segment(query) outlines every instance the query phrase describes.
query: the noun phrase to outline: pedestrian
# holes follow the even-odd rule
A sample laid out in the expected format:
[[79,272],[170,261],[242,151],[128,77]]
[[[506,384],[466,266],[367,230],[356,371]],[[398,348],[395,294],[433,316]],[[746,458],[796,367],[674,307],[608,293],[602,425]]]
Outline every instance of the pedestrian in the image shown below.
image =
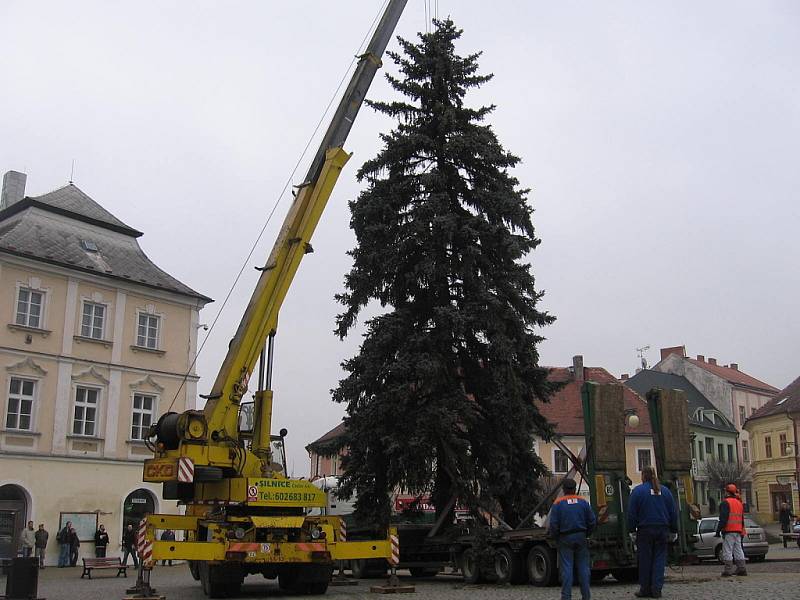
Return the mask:
[[58,567],[61,568],[69,566],[70,552],[70,536],[69,532],[72,527],[71,521],[67,521],[65,526],[58,532],[56,539],[59,546],[59,552]]
[[74,527],[72,527],[69,534],[70,546],[70,557],[69,566],[73,567],[77,565],[79,554],[80,539],[78,534]]
[[95,545],[95,557],[106,557],[106,551],[109,541],[109,536],[103,524],[100,524],[99,528],[96,532],[94,537]]
[[[782,533],[791,533],[791,524],[795,516],[787,502],[783,502],[780,506],[778,517]],[[786,544],[785,542],[786,538],[784,536],[784,548]]]
[[[725,489],[727,496],[721,501],[719,509],[719,518],[715,537],[723,536],[723,541],[721,557],[724,565],[724,569],[721,575],[727,577],[734,575],[746,576],[745,559],[742,543],[745,530],[744,521],[744,511],[742,503],[737,496],[738,492],[736,484],[728,484]],[[735,574],[733,568],[734,562],[736,566]]]
[[[163,531],[160,537],[160,541],[175,541],[175,535],[174,531],[168,529]],[[166,565],[167,560],[162,560],[162,566]],[[172,560],[168,558],[169,566],[172,566]]]
[[639,577],[639,590],[635,593],[635,597],[644,597],[661,598],[666,564],[668,541],[677,539],[677,512],[675,502],[669,489],[660,485],[657,475],[651,466],[642,467],[642,483],[634,488],[630,495],[628,507],[628,527],[631,532],[636,532],[636,540]]
[[46,547],[48,542],[49,534],[45,529],[44,524],[40,523],[36,532],[35,533],[35,555],[39,560],[39,565],[40,569],[45,569],[45,561]]
[[562,483],[563,495],[554,502],[548,517],[548,530],[551,537],[556,541],[559,555],[559,569],[562,583],[561,600],[571,600],[574,568],[576,568],[583,600],[590,600],[590,569],[587,537],[590,536],[596,524],[596,518],[592,509],[588,502],[576,494],[576,483],[574,479],[565,478]]
[[123,555],[122,564],[126,566],[128,554],[132,556],[134,567],[138,567],[138,561],[136,549],[136,532],[131,524],[128,524],[123,533],[122,541]]
[[33,521],[29,521],[26,528],[22,530],[21,539],[21,548],[23,557],[28,558],[32,556],[35,543],[35,533],[33,525]]

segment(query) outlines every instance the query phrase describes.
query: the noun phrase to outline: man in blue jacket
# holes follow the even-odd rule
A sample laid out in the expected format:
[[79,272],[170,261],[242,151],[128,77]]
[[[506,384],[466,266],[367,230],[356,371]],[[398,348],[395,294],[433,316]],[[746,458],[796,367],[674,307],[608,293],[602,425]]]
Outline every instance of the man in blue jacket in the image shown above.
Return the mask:
[[677,538],[677,512],[674,499],[668,489],[660,485],[654,469],[650,466],[642,468],[642,484],[633,489],[629,499],[628,512],[628,527],[631,532],[636,531],[637,552],[640,590],[634,593],[638,597],[660,598],[663,586],[668,542]]
[[583,600],[590,600],[590,569],[587,537],[591,534],[596,524],[594,512],[586,500],[576,494],[576,481],[567,477],[562,483],[563,495],[554,502],[549,514],[548,529],[552,538],[556,540],[559,554],[559,569],[562,581],[561,600],[571,600],[573,577],[573,569],[576,565]]

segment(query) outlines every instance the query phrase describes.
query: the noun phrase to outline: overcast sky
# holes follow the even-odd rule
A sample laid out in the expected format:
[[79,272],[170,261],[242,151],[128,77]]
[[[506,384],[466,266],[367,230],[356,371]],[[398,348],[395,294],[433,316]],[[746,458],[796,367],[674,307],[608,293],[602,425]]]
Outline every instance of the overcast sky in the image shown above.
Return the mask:
[[[550,2],[438,0],[439,16],[450,15],[464,30],[460,52],[483,50],[482,69],[496,78],[470,97],[471,104],[497,104],[491,121],[502,143],[524,160],[515,173],[531,195],[540,247],[531,258],[538,285],[546,291],[543,306],[558,318],[541,349],[543,365],[568,365],[575,354],[618,375],[638,366],[636,347],[651,346],[645,357],[654,365],[660,347],[685,344],[689,354],[712,356],[780,388],[800,374],[798,357],[800,278],[797,262],[800,173],[800,5],[796,2]],[[74,158],[76,185],[129,225],[145,232],[140,244],[157,264],[193,288],[218,300],[203,311],[200,321],[210,323],[325,106],[379,8],[378,0],[263,2],[46,2],[1,0],[0,11],[0,171],[24,170],[31,196],[65,185]],[[302,446],[336,425],[343,411],[328,395],[341,376],[340,362],[357,351],[358,334],[343,343],[332,335],[337,306],[333,299],[350,264],[345,252],[354,245],[346,202],[357,195],[356,169],[379,149],[378,135],[392,124],[364,108],[345,148],[353,152],[312,242],[316,252],[306,258],[282,310],[275,357],[275,428],[288,427],[293,473],[305,476],[309,465]],[[255,282],[254,266],[264,264],[288,205],[285,198],[198,362],[201,394],[208,391]],[[410,0],[397,32],[406,38],[425,28],[425,0]],[[380,75],[368,95],[376,100],[395,97]],[[306,162],[293,180],[299,184]]]

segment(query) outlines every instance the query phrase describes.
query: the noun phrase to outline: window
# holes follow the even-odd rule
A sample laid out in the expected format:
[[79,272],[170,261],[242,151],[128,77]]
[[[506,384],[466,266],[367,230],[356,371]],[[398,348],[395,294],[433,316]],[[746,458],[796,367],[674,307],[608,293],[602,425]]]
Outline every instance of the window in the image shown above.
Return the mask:
[[6,428],[13,429],[30,431],[32,428],[32,417],[33,405],[36,383],[35,381],[15,377],[11,377],[10,381],[8,399],[7,405]]
[[160,322],[160,316],[141,313],[138,316],[137,346],[150,349],[157,349],[159,336]]
[[787,456],[789,453],[788,443],[787,440],[787,436],[784,432],[779,435],[779,440],[780,452],[781,456]]
[[718,459],[721,463],[725,461],[725,456],[724,445],[722,444],[717,444],[717,455]]
[[745,406],[740,405],[739,408],[739,413],[740,427],[744,426],[743,425],[746,420],[746,410]]
[[742,440],[741,444],[742,452],[742,458],[744,462],[748,462],[750,461],[749,452],[749,442],[746,440]]
[[132,417],[131,440],[142,440],[146,439],[148,430],[153,421],[155,402],[155,396],[140,394],[136,393],[133,397]]
[[713,460],[714,452],[714,442],[713,438],[707,437],[705,439],[705,453],[711,457]]
[[771,436],[765,436],[764,440],[765,444],[765,457],[768,458],[772,458]]
[[99,390],[94,388],[77,387],[76,391],[74,411],[73,428],[73,435],[94,436],[96,432],[97,418],[97,409]]
[[15,323],[19,325],[35,328],[40,328],[42,319],[43,293],[26,288],[19,288],[16,317]]
[[641,472],[644,467],[651,466],[651,453],[650,449],[637,449],[637,471]]
[[554,473],[565,473],[569,471],[569,460],[566,453],[559,449],[554,449]]
[[700,440],[697,441],[698,459],[701,463],[702,462],[704,461],[703,442]]
[[735,462],[734,455],[734,449],[733,445],[729,444],[727,446],[727,455],[728,461],[729,463],[733,463]]
[[699,533],[703,534],[706,533],[715,533],[718,522],[718,519],[701,519],[699,527]]
[[106,310],[105,305],[91,302],[84,302],[83,307],[81,330],[81,336],[88,338],[99,339],[103,339],[104,325]]
[[757,407],[752,407],[751,410],[751,415],[755,413],[757,409],[755,408]]

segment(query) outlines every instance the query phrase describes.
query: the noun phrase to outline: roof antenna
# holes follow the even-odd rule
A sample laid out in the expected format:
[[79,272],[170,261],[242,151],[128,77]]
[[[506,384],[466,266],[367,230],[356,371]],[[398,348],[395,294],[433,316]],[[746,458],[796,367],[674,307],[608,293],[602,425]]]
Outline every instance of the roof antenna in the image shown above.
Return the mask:
[[647,345],[640,348],[635,348],[641,361],[641,370],[646,370],[648,367],[647,361],[645,355],[645,351],[649,350],[651,346]]
[[71,173],[70,175],[69,184],[73,184],[74,175],[75,159],[72,159]]

